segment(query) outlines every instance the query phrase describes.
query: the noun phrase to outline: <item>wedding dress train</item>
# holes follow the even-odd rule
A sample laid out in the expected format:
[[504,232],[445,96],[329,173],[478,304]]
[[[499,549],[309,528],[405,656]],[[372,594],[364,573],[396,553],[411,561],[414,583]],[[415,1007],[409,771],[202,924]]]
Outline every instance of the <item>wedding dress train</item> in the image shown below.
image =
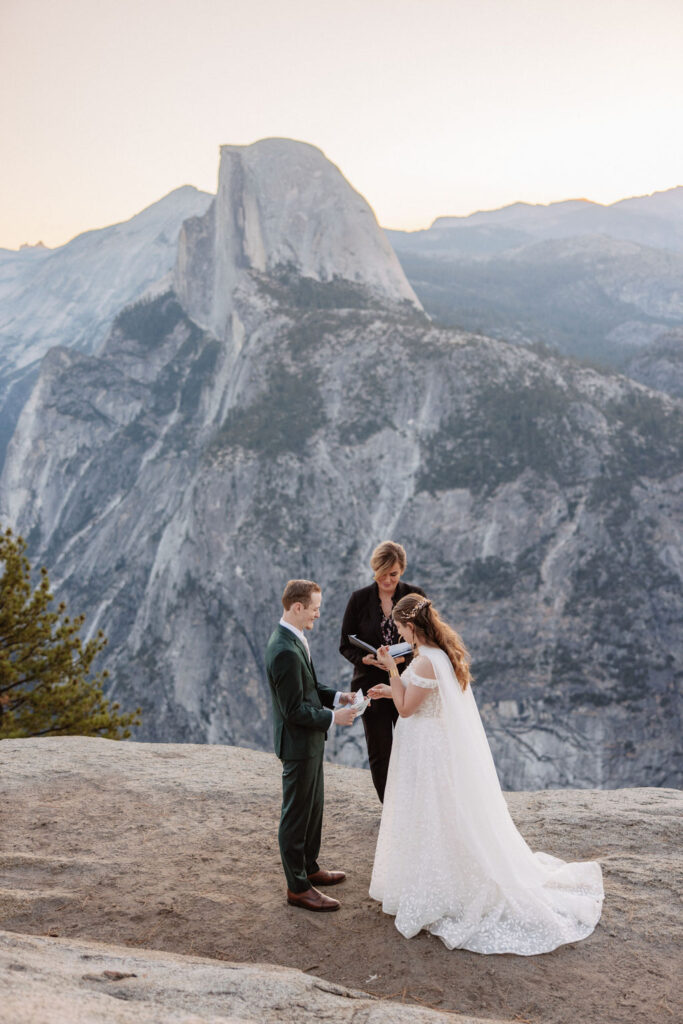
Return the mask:
[[411,665],[403,674],[402,682],[432,689],[413,716],[397,720],[369,895],[382,903],[383,911],[395,916],[396,928],[408,938],[425,929],[441,939],[448,948],[462,948],[482,953],[540,954],[589,936],[600,918],[603,895],[602,873],[598,862],[568,863],[544,853],[533,853],[515,827],[505,802],[471,687],[462,692],[447,655],[440,648],[421,646],[418,651],[433,663],[436,680],[420,678]]

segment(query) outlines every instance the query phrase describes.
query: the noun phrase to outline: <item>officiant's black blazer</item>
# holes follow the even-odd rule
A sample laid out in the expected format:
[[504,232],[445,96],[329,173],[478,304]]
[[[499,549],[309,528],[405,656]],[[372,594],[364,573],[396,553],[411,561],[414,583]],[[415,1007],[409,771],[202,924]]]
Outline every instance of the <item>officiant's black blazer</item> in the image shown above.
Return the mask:
[[[362,689],[364,693],[374,685],[387,682],[387,673],[381,669],[363,664],[364,652],[352,644],[348,639],[348,634],[353,634],[376,647],[381,646],[382,640],[380,629],[382,614],[377,583],[373,583],[352,593],[343,618],[339,650],[342,655],[354,665],[354,671],[351,686],[352,690]],[[399,599],[410,593],[415,593],[426,596],[420,587],[399,580],[391,602],[395,605]],[[404,670],[413,658],[410,654],[404,663],[398,666],[400,673]]]
[[336,691],[318,684],[314,667],[307,655],[303,645],[293,632],[279,624],[269,639],[266,651],[266,669],[272,700],[275,754],[282,760],[299,760],[322,755],[327,734],[331,721],[328,709],[332,709]]

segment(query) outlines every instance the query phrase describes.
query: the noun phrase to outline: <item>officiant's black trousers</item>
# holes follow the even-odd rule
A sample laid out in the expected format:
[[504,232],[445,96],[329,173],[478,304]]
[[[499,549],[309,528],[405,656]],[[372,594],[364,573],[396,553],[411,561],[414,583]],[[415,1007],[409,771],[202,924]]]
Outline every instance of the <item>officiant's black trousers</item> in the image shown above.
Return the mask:
[[288,889],[295,893],[302,893],[311,887],[307,876],[319,870],[317,859],[320,851],[324,798],[323,758],[322,754],[300,760],[283,760],[282,784],[283,788],[282,810],[278,835],[280,852]]
[[398,712],[392,699],[379,699],[370,703],[362,718],[366,738],[370,770],[375,788],[381,803],[383,801],[393,740],[393,729],[398,717]]

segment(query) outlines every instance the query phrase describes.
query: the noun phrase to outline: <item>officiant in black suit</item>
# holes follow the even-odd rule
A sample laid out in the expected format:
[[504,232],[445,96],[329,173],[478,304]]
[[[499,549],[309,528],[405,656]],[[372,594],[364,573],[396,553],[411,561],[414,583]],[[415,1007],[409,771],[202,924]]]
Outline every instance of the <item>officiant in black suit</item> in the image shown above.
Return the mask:
[[[386,671],[379,666],[372,654],[365,655],[347,639],[351,633],[375,647],[401,642],[391,615],[393,607],[399,599],[409,593],[425,594],[422,588],[400,581],[407,564],[406,553],[402,545],[389,540],[378,545],[371,554],[370,565],[375,575],[373,583],[352,593],[347,605],[343,620],[339,650],[342,655],[354,665],[354,671],[351,686],[352,690],[362,689],[364,693],[374,685],[386,682]],[[372,777],[379,799],[383,801],[393,737],[393,729],[398,713],[392,699],[380,699],[372,701],[364,713],[363,722]],[[397,662],[399,672],[403,671],[413,658],[410,654],[403,662]]]
[[317,859],[320,851],[324,795],[323,770],[323,753],[328,731],[335,725],[351,725],[355,716],[354,693],[341,693],[318,683],[305,632],[311,630],[320,615],[321,590],[317,583],[307,580],[289,580],[282,595],[283,615],[269,640],[266,651],[266,668],[272,699],[275,752],[282,762],[283,801],[278,837],[282,862],[287,882],[287,903],[312,911],[333,911],[339,909],[340,902],[321,893],[317,887],[335,885],[345,880],[344,872],[321,869]]

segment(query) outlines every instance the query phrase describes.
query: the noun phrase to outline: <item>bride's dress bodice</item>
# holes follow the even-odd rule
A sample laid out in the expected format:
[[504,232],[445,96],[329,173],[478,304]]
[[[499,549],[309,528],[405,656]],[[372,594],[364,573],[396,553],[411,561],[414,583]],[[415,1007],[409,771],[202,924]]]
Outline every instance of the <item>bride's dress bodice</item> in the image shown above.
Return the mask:
[[417,720],[428,718],[439,718],[442,713],[442,702],[439,691],[437,679],[427,679],[418,675],[411,664],[400,677],[405,688],[412,684],[429,691],[411,718]]

